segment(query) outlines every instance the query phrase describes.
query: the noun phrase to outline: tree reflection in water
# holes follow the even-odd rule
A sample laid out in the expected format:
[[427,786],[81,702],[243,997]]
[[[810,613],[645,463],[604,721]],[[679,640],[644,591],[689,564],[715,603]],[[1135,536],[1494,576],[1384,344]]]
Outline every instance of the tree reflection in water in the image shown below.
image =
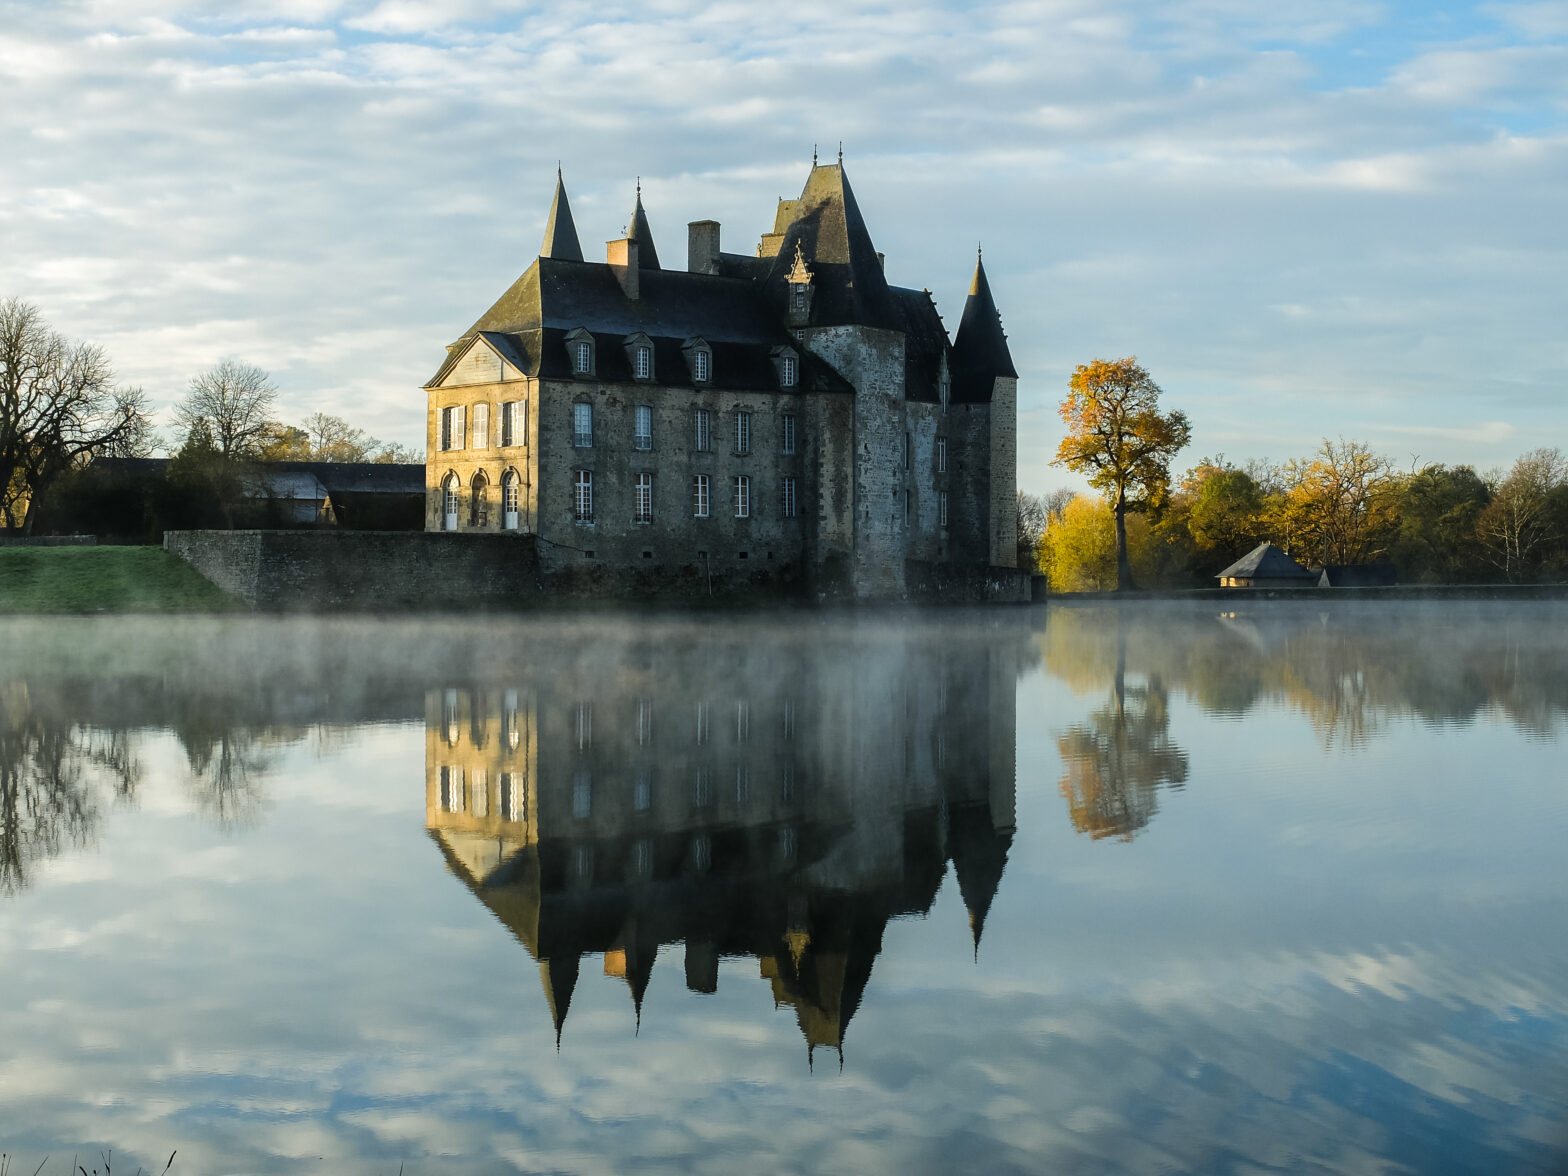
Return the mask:
[[1129,841],[1150,822],[1157,808],[1157,791],[1162,786],[1182,786],[1188,775],[1188,755],[1169,739],[1167,694],[1159,676],[1151,676],[1143,685],[1128,687],[1126,675],[1126,633],[1118,626],[1116,663],[1110,701],[1088,717],[1087,723],[1073,725],[1056,738],[1065,771],[1059,789],[1066,800],[1074,827],[1096,839],[1111,837]]
[[106,793],[117,801],[133,799],[141,773],[124,732],[100,732],[80,727],[65,716],[58,699],[40,698],[21,683],[0,684],[0,894],[13,895],[28,886],[35,863],[59,854],[64,848],[89,846],[96,835]]

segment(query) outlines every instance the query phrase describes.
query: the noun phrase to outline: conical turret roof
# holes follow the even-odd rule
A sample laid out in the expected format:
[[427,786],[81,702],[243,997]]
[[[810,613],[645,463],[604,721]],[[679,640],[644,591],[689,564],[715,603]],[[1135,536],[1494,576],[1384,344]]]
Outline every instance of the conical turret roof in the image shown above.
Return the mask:
[[995,829],[989,805],[979,804],[956,807],[950,812],[949,845],[961,896],[968,911],[976,955],[987,915],[996,895],[1006,864],[1013,834]]
[[560,170],[558,169],[557,184],[540,251],[541,257],[578,261],[583,261],[583,255]]
[[880,260],[843,167],[843,163],[814,165],[799,199],[781,203],[774,233],[782,237],[769,277],[782,287],[787,273],[794,266],[797,245],[814,277],[813,323],[820,325],[849,323],[900,330],[906,325],[891,295]]
[[952,367],[961,398],[969,399],[964,393],[973,393],[988,401],[994,380],[999,376],[1016,377],[1016,372],[983,264],[983,258],[977,255],[977,262],[968,296],[953,346]]
[[640,183],[639,183],[634,210],[628,231],[628,239],[636,243],[638,247],[638,268],[642,270],[659,270],[660,266],[651,230],[640,195]]
[[540,961],[541,978],[555,1029],[557,1046],[559,1047],[562,1031],[579,972],[579,956],[562,954]]

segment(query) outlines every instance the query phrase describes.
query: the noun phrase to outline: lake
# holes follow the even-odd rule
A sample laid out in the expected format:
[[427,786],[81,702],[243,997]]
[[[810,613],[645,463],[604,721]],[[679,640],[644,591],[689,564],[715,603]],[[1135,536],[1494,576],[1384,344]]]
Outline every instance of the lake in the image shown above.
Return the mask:
[[16,1174],[106,1166],[194,1173],[857,1173],[1524,1173],[1568,1171],[1568,607],[1552,605],[1230,602],[961,611],[512,617],[0,620],[0,1142]]

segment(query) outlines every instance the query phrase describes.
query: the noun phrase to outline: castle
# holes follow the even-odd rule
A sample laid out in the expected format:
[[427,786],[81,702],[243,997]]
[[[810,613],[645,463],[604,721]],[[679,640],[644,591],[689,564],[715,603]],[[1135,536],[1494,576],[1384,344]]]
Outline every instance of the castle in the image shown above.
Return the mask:
[[773,576],[809,592],[833,592],[865,599],[903,596],[918,569],[979,570],[1016,567],[1016,373],[982,264],[978,262],[957,335],[951,342],[930,293],[889,285],[841,161],[813,166],[799,199],[782,201],[754,256],[723,252],[718,222],[690,223],[686,270],[663,269],[639,190],[626,237],[609,242],[604,262],[585,261],[560,173],[538,260],[456,341],[428,385],[426,531],[531,534],[546,573],[591,565],[656,574]]

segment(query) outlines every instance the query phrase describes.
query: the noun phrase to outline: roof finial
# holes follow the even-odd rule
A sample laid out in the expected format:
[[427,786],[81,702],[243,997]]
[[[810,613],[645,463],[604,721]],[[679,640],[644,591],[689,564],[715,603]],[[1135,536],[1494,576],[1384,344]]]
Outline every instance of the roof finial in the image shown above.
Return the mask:
[[983,256],[983,248],[981,243],[977,241],[977,261]]
[[641,190],[640,181],[640,175],[638,175],[636,181],[636,193],[637,199],[640,203],[640,194]]
[[813,148],[813,169],[818,165],[818,145],[814,143]]
[[840,167],[842,167],[843,157],[843,145],[842,141],[839,141],[838,152],[838,163]]
[[558,172],[558,182],[562,180],[562,171],[561,162],[558,158],[557,174]]

